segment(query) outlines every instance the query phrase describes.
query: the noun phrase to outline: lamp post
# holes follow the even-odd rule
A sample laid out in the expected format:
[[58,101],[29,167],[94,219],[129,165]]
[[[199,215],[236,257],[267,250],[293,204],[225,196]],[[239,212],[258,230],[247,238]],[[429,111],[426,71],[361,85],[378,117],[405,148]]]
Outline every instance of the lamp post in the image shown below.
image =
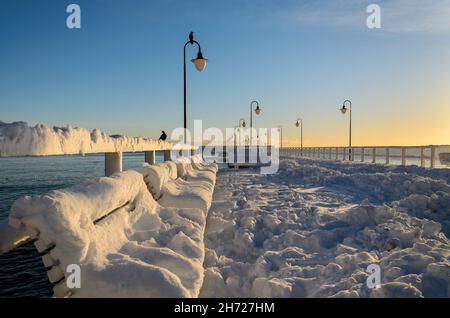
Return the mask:
[[303,156],[303,123],[302,118],[298,118],[296,123],[296,127],[300,127],[300,144],[301,146],[300,155]]
[[[352,148],[351,150],[352,144],[352,103],[350,100],[345,100],[343,103],[341,110],[342,114],[346,114],[347,109],[349,109],[349,119],[350,117],[349,126],[349,159],[351,162],[352,156]],[[346,108],[346,103],[350,104],[349,105],[349,108]]]
[[256,115],[259,115],[261,111],[261,109],[259,105],[258,101],[252,101],[250,104],[250,145],[251,145],[253,139],[252,138],[252,136],[253,121],[252,117],[253,113],[252,108],[253,104],[257,104],[256,105],[255,111],[254,109]]
[[278,127],[278,129],[280,133],[280,149],[284,148],[283,147],[283,128],[280,124]]
[[[239,133],[239,139],[240,137],[241,131],[240,131],[241,127],[245,128],[246,127],[246,123],[244,118],[241,118],[239,121],[239,125],[237,126],[235,126],[235,140],[236,138],[236,131],[238,131]],[[237,142],[236,143],[237,145]]]
[[192,45],[197,44],[198,48],[197,58],[191,60],[194,64],[196,69],[201,73],[204,69],[208,60],[203,57],[200,44],[194,40],[194,33],[190,31],[189,39],[184,46],[183,63],[184,85],[184,140],[185,144],[186,142],[187,119],[187,89],[186,66],[186,47],[190,44]]

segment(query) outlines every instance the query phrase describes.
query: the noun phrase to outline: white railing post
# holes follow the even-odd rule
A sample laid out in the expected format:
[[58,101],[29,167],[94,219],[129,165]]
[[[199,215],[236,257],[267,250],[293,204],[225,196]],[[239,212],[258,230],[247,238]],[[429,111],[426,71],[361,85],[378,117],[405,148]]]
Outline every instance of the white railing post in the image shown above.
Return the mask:
[[338,149],[340,148],[336,147],[335,150],[335,159],[338,160]]
[[425,160],[424,151],[424,147],[421,147],[421,153],[420,157],[421,167],[425,167]]
[[365,148],[363,147],[361,147],[361,162],[364,162],[365,158]]
[[151,165],[154,165],[156,162],[156,158],[155,151],[145,151],[144,154],[145,158],[145,162]]
[[389,164],[390,162],[390,151],[389,147],[386,147],[386,164]]
[[373,148],[372,151],[372,163],[376,163],[376,148]]
[[345,147],[341,148],[343,149],[343,161],[347,160],[346,159],[346,156],[347,148]]
[[105,176],[109,177],[110,176],[116,173],[122,172],[122,165],[123,157],[122,152],[114,152],[110,153],[105,153]]
[[402,147],[402,160],[401,158],[402,162],[401,165],[404,166],[406,165],[406,148],[404,147]]
[[435,168],[435,155],[436,149],[433,145],[430,149],[430,168]]

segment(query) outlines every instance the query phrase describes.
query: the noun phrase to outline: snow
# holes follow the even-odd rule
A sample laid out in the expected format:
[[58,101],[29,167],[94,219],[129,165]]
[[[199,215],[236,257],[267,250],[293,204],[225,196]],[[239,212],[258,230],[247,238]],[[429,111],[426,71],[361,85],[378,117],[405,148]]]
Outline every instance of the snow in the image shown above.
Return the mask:
[[[153,196],[162,206],[183,208],[184,207],[201,209],[206,216],[211,204],[215,181],[215,173],[209,173],[206,178],[204,175],[196,176],[202,173],[201,171],[189,173],[185,179],[183,175],[178,179],[179,171],[177,168],[177,164],[173,162],[165,162],[160,164],[152,165],[144,163],[141,171],[149,191]],[[182,164],[178,163],[179,167],[184,169],[179,172],[185,172],[190,164]]]
[[[450,213],[450,174],[448,170],[432,170],[415,167],[400,167],[292,158],[281,159],[279,173],[272,175],[260,175],[256,169],[219,171],[212,207],[208,215],[205,236],[205,277],[200,297],[450,297],[450,245],[448,241]],[[369,274],[366,270],[372,263],[381,267],[381,288],[369,289],[366,283]]]
[[171,149],[173,144],[152,139],[139,137],[117,136],[110,136],[99,130],[95,129],[91,132],[83,128],[67,126],[63,128],[59,127],[50,127],[41,124],[31,127],[25,122],[4,123],[0,121],[0,156],[36,156],[53,155],[76,154],[114,152],[132,152],[156,150]]
[[[56,246],[42,258],[45,264],[54,264],[48,273],[50,281],[59,281],[69,264],[79,264],[81,268],[81,289],[75,289],[71,291],[74,297],[196,297],[202,284],[204,251],[203,235],[205,226],[205,213],[198,209],[161,207],[151,196],[141,174],[134,171],[127,171],[108,178],[99,178],[68,189],[52,191],[45,195],[22,198],[15,202],[11,211],[10,219],[18,220],[29,229],[40,232],[39,239],[36,243],[36,247]],[[65,296],[68,291],[64,280],[54,287],[55,296]]]
[[[216,178],[217,165],[204,163],[196,157],[153,165],[144,164],[140,173],[132,171],[116,174],[109,178],[99,178],[68,189],[53,191],[46,195],[20,198],[12,207],[10,221],[17,226],[25,225],[29,231],[40,233],[36,245],[39,250],[52,249],[43,256],[44,264],[52,266],[48,273],[51,281],[59,281],[69,264],[81,264],[82,289],[72,290],[74,297],[422,297],[450,297],[450,170],[389,166],[285,157],[281,159],[278,174],[263,175],[256,169],[232,169],[219,171]],[[381,288],[371,289],[367,286],[368,268],[375,264],[381,268]],[[68,291],[63,281],[55,287],[55,296],[64,296]]]

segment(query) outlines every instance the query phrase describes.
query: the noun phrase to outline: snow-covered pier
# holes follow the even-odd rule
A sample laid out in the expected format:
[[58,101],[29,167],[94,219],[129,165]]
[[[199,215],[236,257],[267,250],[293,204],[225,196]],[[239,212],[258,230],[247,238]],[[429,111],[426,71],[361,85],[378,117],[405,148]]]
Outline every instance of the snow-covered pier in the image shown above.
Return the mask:
[[[426,169],[415,166],[387,165],[319,159],[307,159],[292,155],[281,157],[278,174],[263,175],[256,169],[237,170],[229,169],[219,174],[212,206],[208,215],[205,236],[205,277],[200,297],[450,297],[450,170],[446,169]],[[381,267],[381,287],[373,289],[367,287],[368,267],[373,264]]]
[[[386,151],[387,159],[378,165],[379,154],[374,146],[372,163],[367,162],[366,149],[328,148],[282,148],[277,174],[262,174],[257,168],[219,170],[217,165],[204,162],[200,155],[190,156],[191,148],[149,139],[106,135],[98,131],[89,132],[78,128],[49,128],[45,126],[28,127],[25,123],[1,124],[0,152],[2,156],[39,156],[105,152],[106,177],[94,179],[66,189],[54,190],[46,194],[23,197],[14,202],[8,220],[0,225],[0,254],[31,240],[40,254],[56,297],[355,297],[450,297],[450,169],[434,169],[405,165],[408,155],[407,150],[400,149],[400,165],[388,165],[393,147]],[[140,171],[121,171],[122,152],[145,152],[145,160]],[[367,286],[368,268],[374,265],[381,267],[380,288],[372,289]],[[72,264],[79,266],[82,272],[80,287],[67,284]],[[434,160],[437,151],[432,146],[417,148],[421,162]],[[156,163],[154,151],[165,151],[165,163]],[[188,156],[171,158],[171,153],[187,149]]]

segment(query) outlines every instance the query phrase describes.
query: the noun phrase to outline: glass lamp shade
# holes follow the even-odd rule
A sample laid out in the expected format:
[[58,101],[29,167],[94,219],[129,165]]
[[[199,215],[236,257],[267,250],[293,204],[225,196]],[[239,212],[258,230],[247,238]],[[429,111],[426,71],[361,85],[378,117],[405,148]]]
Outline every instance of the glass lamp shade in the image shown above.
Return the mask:
[[206,64],[208,60],[202,57],[200,58],[192,59],[191,61],[193,62],[196,68],[199,72],[201,72],[205,69],[206,65]]
[[258,105],[255,110],[256,115],[259,115],[261,111],[260,107]]
[[244,120],[242,123],[242,127],[246,128],[244,127],[246,127],[246,122]]
[[300,125],[298,121],[296,123],[296,127],[299,127]]
[[344,114],[345,114],[347,110],[348,109],[344,106],[340,109],[343,115]]

